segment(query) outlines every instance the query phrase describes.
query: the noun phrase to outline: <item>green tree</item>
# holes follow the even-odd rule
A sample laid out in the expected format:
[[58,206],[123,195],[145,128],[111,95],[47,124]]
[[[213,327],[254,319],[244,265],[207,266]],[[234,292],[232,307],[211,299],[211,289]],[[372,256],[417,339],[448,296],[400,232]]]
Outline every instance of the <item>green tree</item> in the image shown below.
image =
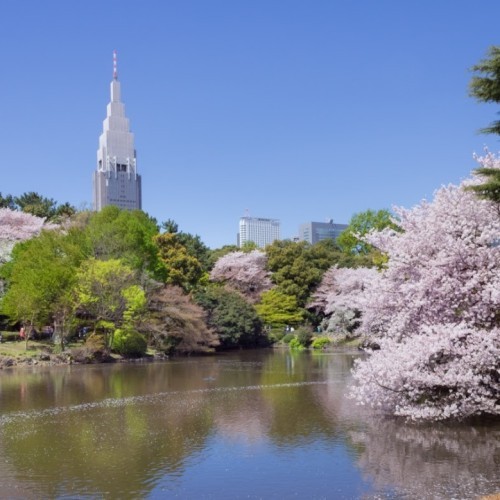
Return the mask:
[[194,235],[180,231],[177,223],[173,219],[169,219],[160,225],[165,232],[165,233],[175,235],[175,241],[186,248],[187,253],[191,256],[196,258],[200,263],[205,271],[209,270],[213,264],[211,257],[211,250],[203,243],[198,235]]
[[74,289],[74,305],[78,314],[92,319],[94,323],[94,333],[99,329],[104,333],[107,348],[112,345],[112,332],[123,324],[125,311],[130,307],[132,292],[128,289],[136,284],[136,272],[118,259],[111,259],[104,261],[89,259],[82,263],[76,277],[76,285]]
[[[488,57],[482,60],[471,69],[478,74],[472,78],[469,87],[470,95],[481,102],[487,102],[500,103],[500,46],[491,46],[488,51]],[[500,203],[500,172],[498,169],[483,167],[474,171],[484,178],[484,183],[477,185],[466,188],[473,191],[481,198]],[[487,127],[480,130],[480,132],[500,135],[500,119],[492,123]]]
[[164,270],[159,259],[158,250],[154,238],[158,233],[157,221],[140,210],[127,211],[114,206],[108,206],[99,212],[91,214],[87,221],[83,220],[83,228],[88,240],[88,253],[96,259],[119,259],[132,268],[141,272],[146,271],[157,279],[164,279]]
[[323,274],[327,269],[337,262],[341,255],[333,242],[329,241],[320,242],[314,245],[304,242],[293,242],[289,240],[281,240],[267,246],[266,251],[268,258],[268,269],[272,272],[271,281],[276,284],[278,290],[286,295],[295,297],[298,305],[302,308],[306,303],[311,293],[320,282]]
[[260,302],[255,307],[257,313],[266,325],[270,325],[276,327],[294,326],[298,325],[303,321],[304,313],[297,303],[296,297],[284,294],[275,288],[263,293]]
[[168,284],[178,286],[187,291],[191,290],[197,286],[200,281],[206,274],[201,263],[195,256],[191,254],[186,246],[181,241],[178,234],[174,233],[164,233],[155,237],[155,241],[159,249],[159,256],[164,266],[166,276],[164,281]]
[[76,280],[77,269],[84,257],[81,245],[81,233],[72,230],[65,233],[54,231],[44,231],[37,237],[17,245],[12,254],[12,260],[6,265],[2,267],[2,274],[7,280],[7,291],[1,302],[2,313],[8,316],[11,323],[20,323],[24,325],[28,334],[34,328],[39,328],[52,323],[56,326],[56,333],[61,342],[68,333],[71,314],[71,292]]
[[211,286],[206,288],[203,292],[198,292],[195,297],[196,301],[207,311],[208,316],[207,320],[208,326],[218,334],[222,348],[230,348],[240,346],[255,346],[266,341],[262,331],[262,323],[258,316],[254,307],[250,304],[239,294],[235,292],[226,290],[218,286]]
[[481,198],[500,203],[500,169],[483,167],[475,170],[476,173],[483,177],[484,181],[482,184],[467,186],[466,189],[474,192]]
[[370,209],[356,214],[351,219],[348,226],[339,236],[336,241],[342,250],[349,254],[356,254],[367,255],[373,252],[375,248],[367,243],[362,241],[362,237],[372,230],[380,231],[388,226],[395,230],[399,230],[398,226],[393,221],[393,217],[388,209],[383,209],[376,211]]
[[131,285],[123,290],[122,294],[125,300],[125,308],[123,314],[123,326],[128,329],[135,329],[140,322],[142,317],[147,312],[147,299],[143,288],[137,285]]
[[16,208],[14,199],[12,195],[7,195],[3,196],[0,191],[0,208],[8,208],[12,210],[16,210],[14,209]]
[[68,202],[66,202],[62,204],[57,206],[53,219],[57,221],[60,221],[66,218],[72,217],[77,211],[77,209],[72,205]]
[[238,249],[246,253],[249,253],[259,248],[257,244],[255,242],[251,241],[247,241],[240,247],[242,248]]
[[57,207],[56,201],[50,198],[47,198],[35,192],[27,192],[18,197],[15,198],[14,201],[21,211],[50,220],[56,215]]
[[[491,46],[488,51],[488,56],[472,67],[472,71],[479,73],[471,79],[469,86],[470,95],[481,102],[487,102],[500,103],[500,46]],[[479,131],[483,133],[490,133],[500,135],[500,120],[493,122],[488,126]]]

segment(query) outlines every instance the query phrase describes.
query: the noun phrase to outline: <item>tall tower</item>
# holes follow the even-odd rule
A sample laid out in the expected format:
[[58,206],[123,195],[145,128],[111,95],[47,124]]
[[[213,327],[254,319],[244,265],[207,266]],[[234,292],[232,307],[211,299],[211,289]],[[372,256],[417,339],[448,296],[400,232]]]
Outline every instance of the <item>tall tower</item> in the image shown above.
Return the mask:
[[93,188],[94,210],[98,211],[108,205],[114,205],[126,209],[141,209],[142,204],[141,189],[141,177],[137,174],[136,153],[134,146],[134,137],[129,128],[129,121],[126,117],[124,105],[121,100],[117,68],[117,55],[115,50],[113,56],[113,78],[110,86],[111,94],[111,99],[107,107],[107,115],[103,123],[103,131],[99,139],[99,147],[97,151],[97,167],[93,174]]

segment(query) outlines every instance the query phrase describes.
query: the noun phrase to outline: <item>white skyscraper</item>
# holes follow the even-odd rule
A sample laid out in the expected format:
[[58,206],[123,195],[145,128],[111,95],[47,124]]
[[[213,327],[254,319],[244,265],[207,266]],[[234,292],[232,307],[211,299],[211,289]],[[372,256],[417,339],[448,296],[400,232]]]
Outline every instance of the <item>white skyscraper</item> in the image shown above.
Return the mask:
[[241,248],[248,241],[254,242],[257,246],[262,248],[280,238],[280,222],[276,219],[260,218],[244,216],[240,218],[239,227],[238,244]]
[[93,175],[94,201],[94,209],[98,211],[108,205],[114,205],[126,209],[141,209],[142,204],[141,193],[141,177],[137,174],[136,155],[134,144],[134,137],[129,128],[129,121],[126,117],[124,105],[121,101],[120,90],[120,84],[118,80],[116,52],[113,52],[113,79],[111,83],[111,100],[107,107],[107,115],[103,123],[103,131],[99,139],[99,148],[97,152],[97,168]]

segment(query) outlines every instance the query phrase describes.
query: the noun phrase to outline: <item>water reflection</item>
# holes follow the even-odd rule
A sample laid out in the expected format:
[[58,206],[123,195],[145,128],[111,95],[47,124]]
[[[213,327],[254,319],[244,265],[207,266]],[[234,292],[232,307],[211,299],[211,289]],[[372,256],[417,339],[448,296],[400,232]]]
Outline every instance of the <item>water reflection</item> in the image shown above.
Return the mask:
[[500,466],[500,424],[468,426],[411,426],[398,421],[380,418],[354,406],[344,395],[354,357],[350,354],[317,355],[267,351],[236,352],[210,358],[192,358],[147,365],[75,366],[1,372],[0,376],[0,455],[1,497],[23,498],[48,497],[162,498],[169,495],[184,498],[282,498],[290,495],[299,498],[369,498],[374,495],[416,498],[471,498],[500,490],[500,479],[496,476]]

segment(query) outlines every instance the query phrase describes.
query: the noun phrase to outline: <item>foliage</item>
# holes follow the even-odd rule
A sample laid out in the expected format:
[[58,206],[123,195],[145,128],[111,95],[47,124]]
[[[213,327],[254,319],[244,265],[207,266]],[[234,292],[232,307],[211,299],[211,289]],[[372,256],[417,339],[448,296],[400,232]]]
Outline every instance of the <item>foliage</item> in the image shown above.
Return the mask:
[[177,233],[164,233],[155,237],[155,241],[158,246],[160,259],[164,266],[165,272],[165,283],[180,287],[187,291],[194,289],[198,284],[204,275],[204,270],[202,265],[196,256],[192,255],[187,247],[182,242],[182,240]]
[[297,299],[293,296],[285,294],[274,288],[263,293],[261,297],[261,301],[255,306],[257,313],[265,324],[274,327],[284,327],[288,325],[292,326],[300,324],[303,319],[303,311],[297,306]]
[[169,219],[161,224],[161,228],[164,229],[165,233],[175,235],[175,241],[186,248],[187,253],[191,256],[196,258],[201,264],[204,271],[208,271],[214,263],[211,250],[203,243],[198,235],[194,235],[180,231],[177,223],[173,219]]
[[[500,369],[500,247],[498,243],[500,224],[497,207],[493,202],[480,199],[463,188],[479,181],[471,178],[460,186],[446,186],[437,191],[432,202],[423,202],[411,210],[397,209],[403,231],[399,233],[389,229],[370,235],[367,239],[390,257],[387,266],[364,292],[365,298],[361,329],[366,334],[379,336],[380,350],[372,353],[369,359],[356,364],[355,379],[359,385],[352,392],[359,401],[384,407],[394,413],[416,419],[434,419],[461,418],[489,413],[499,415],[498,396],[500,389],[498,373]],[[500,168],[500,160],[491,162],[494,168]]]
[[276,329],[266,329],[267,337],[270,343],[274,343],[282,341],[285,336],[285,332],[283,329],[280,328]]
[[373,252],[373,247],[362,238],[371,231],[380,231],[386,228],[391,228],[398,231],[398,226],[390,212],[385,209],[375,211],[370,209],[353,215],[347,227],[339,236],[336,241],[337,243],[344,252],[354,254],[362,254],[366,255]]
[[153,276],[159,279],[163,277],[163,270],[158,255],[158,249],[153,239],[158,233],[158,228],[155,220],[140,210],[123,210],[113,206],[106,206],[100,212],[92,213],[87,221],[83,221],[82,229],[87,237],[88,254],[96,259],[104,260],[109,259],[119,259],[128,266],[139,271],[147,271]]
[[297,339],[299,343],[305,347],[309,347],[312,341],[313,336],[311,331],[305,328],[299,328],[295,333]]
[[212,286],[196,295],[196,300],[208,313],[207,324],[218,334],[222,348],[230,348],[240,346],[254,346],[264,342],[265,338],[262,331],[262,324],[253,306],[245,301],[241,295],[235,292],[229,291],[217,286]]
[[210,274],[210,278],[214,281],[225,283],[230,288],[238,291],[252,303],[258,300],[262,292],[270,289],[272,285],[269,275],[270,273],[266,270],[267,258],[266,254],[258,249],[247,253],[238,251],[229,253],[220,258],[216,263]]
[[145,314],[147,307],[147,299],[144,291],[139,285],[132,285],[124,289],[122,293],[126,303],[123,315],[123,325],[127,328],[134,328],[140,321],[141,317]]
[[22,212],[27,213],[54,222],[60,221],[66,217],[70,217],[76,213],[76,208],[67,202],[59,206],[56,201],[50,198],[47,198],[35,192],[27,192],[17,197],[13,197],[9,195],[3,200],[6,207],[13,209],[17,208]]
[[15,210],[16,206],[15,207],[15,202],[13,196],[8,194],[8,195],[3,196],[1,192],[0,193],[0,208],[7,208],[11,210]]
[[22,212],[29,213],[35,216],[49,219],[55,216],[56,212],[56,201],[52,199],[44,197],[35,192],[28,192],[14,199],[15,203]]
[[[500,103],[500,46],[491,46],[488,51],[488,57],[472,67],[472,71],[480,74],[473,77],[469,85],[470,95],[481,102],[489,102]],[[480,130],[485,133],[500,134],[500,121],[496,120],[487,127]]]
[[204,272],[207,272],[209,270],[212,263],[211,258],[211,252],[209,248],[203,243],[198,235],[194,235],[180,231],[182,232],[176,233],[177,241],[185,247],[189,255],[196,258],[200,263],[202,267]]
[[295,338],[295,334],[293,333],[286,333],[281,339],[283,343],[288,344],[291,340]]
[[112,348],[116,352],[127,357],[139,357],[145,355],[147,348],[147,342],[143,335],[134,330],[128,329],[117,329],[114,334]]
[[101,362],[110,359],[105,337],[102,335],[97,333],[93,333],[85,341],[84,345],[72,348],[70,351],[72,357],[76,362],[83,363]]
[[294,336],[290,341],[288,344],[290,349],[294,350],[298,350],[300,351],[306,349],[306,346],[301,343],[298,338]]
[[250,252],[257,250],[258,250],[259,247],[258,246],[254,241],[247,241],[241,246],[240,250],[245,253]]
[[220,343],[212,330],[207,327],[204,310],[191,299],[188,295],[184,294],[181,288],[172,286],[161,286],[154,291],[148,302],[148,313],[141,326],[141,330],[149,335],[152,344],[156,347],[167,352],[174,351],[181,353],[190,353],[209,352]]
[[[126,290],[135,284],[136,275],[134,271],[116,258],[104,261],[89,259],[82,263],[76,275],[76,283],[74,289],[74,305],[79,314],[92,318],[96,329],[102,329],[108,337],[108,331],[119,326],[123,323],[123,314],[130,306],[128,299],[133,293]],[[111,344],[108,338],[107,347]]]
[[11,262],[1,268],[3,275],[7,280],[8,286],[7,291],[1,303],[2,313],[8,316],[11,323],[20,323],[30,328],[40,328],[46,324],[56,323],[61,341],[67,334],[68,321],[71,310],[71,292],[76,280],[76,270],[83,258],[80,247],[78,236],[72,232],[65,234],[55,231],[47,231],[38,236],[15,247]]
[[295,297],[298,305],[302,308],[306,303],[310,294],[320,282],[323,273],[340,258],[340,253],[332,240],[324,240],[314,245],[304,242],[294,242],[287,240],[281,240],[267,246],[266,251],[268,258],[268,268],[272,273],[271,279],[281,293]]
[[490,200],[500,205],[500,169],[494,165],[497,163],[496,156],[486,150],[486,154],[482,157],[475,157],[481,166],[474,171],[479,182],[468,185],[466,189],[473,191],[478,196],[483,199]]
[[331,340],[327,337],[318,337],[314,338],[311,344],[311,347],[315,350],[321,350],[327,347],[331,344]]

